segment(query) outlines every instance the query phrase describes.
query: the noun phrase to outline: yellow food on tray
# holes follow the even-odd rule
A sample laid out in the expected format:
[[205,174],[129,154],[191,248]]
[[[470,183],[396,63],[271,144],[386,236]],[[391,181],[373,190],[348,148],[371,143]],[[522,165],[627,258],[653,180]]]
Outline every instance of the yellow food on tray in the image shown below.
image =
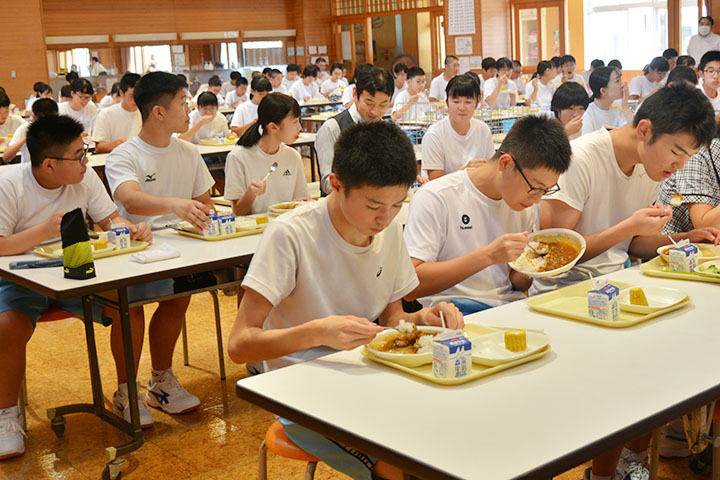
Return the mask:
[[107,248],[108,246],[107,238],[102,238],[93,242],[93,246],[95,250],[101,250]]
[[632,305],[649,306],[645,293],[642,288],[631,288],[629,296],[630,298],[630,302]]
[[256,217],[256,222],[258,225],[268,223],[269,221],[269,219],[267,215],[264,215]]
[[512,329],[514,330],[509,330],[504,333],[505,347],[506,349],[514,352],[518,352],[523,351],[527,349],[527,339],[525,330],[517,329]]

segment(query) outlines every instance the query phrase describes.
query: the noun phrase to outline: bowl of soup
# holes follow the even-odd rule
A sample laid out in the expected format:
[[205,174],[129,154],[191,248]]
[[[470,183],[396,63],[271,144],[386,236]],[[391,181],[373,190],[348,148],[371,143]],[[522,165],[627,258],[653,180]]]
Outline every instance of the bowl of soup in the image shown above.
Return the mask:
[[537,278],[550,277],[562,274],[573,268],[585,252],[586,244],[583,236],[572,230],[557,228],[543,230],[530,234],[529,238],[530,242],[519,258],[508,264],[511,268],[530,277]]

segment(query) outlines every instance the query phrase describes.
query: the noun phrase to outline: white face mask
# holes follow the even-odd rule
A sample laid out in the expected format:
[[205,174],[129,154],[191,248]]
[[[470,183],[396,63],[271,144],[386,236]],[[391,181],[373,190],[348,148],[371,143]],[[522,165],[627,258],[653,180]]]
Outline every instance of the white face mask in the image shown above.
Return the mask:
[[699,34],[703,36],[705,36],[709,34],[711,30],[711,27],[706,25],[702,25],[704,26],[699,26]]

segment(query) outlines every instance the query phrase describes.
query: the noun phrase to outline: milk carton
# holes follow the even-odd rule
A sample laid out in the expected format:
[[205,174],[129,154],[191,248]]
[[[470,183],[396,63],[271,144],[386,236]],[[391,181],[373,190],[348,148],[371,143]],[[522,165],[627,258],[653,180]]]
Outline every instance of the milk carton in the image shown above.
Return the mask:
[[453,332],[449,335],[441,334],[436,337],[433,343],[433,372],[434,376],[442,378],[458,378],[466,376],[470,373],[472,366],[472,342],[460,332]]
[[588,292],[588,313],[591,318],[595,318],[601,320],[617,320],[619,313],[618,299],[619,295],[619,288],[605,281],[595,285],[593,289]]
[[220,235],[227,235],[235,233],[235,217],[230,213],[225,213],[220,215],[219,219],[220,223]]
[[221,234],[220,229],[220,223],[218,217],[216,213],[211,211],[208,215],[210,221],[207,230],[203,230],[203,234],[207,236],[217,236]]
[[108,243],[113,243],[116,250],[121,250],[130,248],[131,241],[130,236],[130,232],[123,222],[118,224],[112,224],[109,232],[108,230]]
[[679,244],[669,250],[669,263],[671,271],[684,272],[693,272],[697,265],[697,261],[699,253],[697,246],[692,244],[687,243],[685,244]]

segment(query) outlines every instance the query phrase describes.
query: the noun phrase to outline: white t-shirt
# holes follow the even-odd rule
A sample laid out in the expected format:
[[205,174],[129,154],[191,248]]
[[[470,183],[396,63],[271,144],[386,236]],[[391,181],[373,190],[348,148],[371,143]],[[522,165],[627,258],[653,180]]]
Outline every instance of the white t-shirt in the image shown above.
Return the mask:
[[225,96],[224,107],[231,108],[236,108],[239,104],[234,107],[231,105],[239,99],[240,99],[242,103],[248,100],[248,93],[240,97],[237,95],[236,90],[232,90]]
[[17,129],[26,122],[23,118],[18,115],[10,114],[5,122],[0,127],[0,137],[6,137],[14,134]]
[[[538,221],[537,208],[533,207],[518,212],[509,207],[504,200],[494,200],[485,195],[473,185],[466,171],[459,171],[429,182],[417,191],[410,205],[404,236],[410,256],[424,262],[444,262],[460,257],[478,248],[486,246],[504,234],[531,231]],[[490,266],[478,272],[459,283],[439,293],[419,300],[425,307],[456,297],[471,298],[493,306],[524,298],[524,293],[513,290],[509,278],[510,268],[504,263]]]
[[692,56],[698,65],[700,62],[703,55],[709,51],[714,50],[720,50],[720,35],[711,32],[707,36],[703,37],[698,34],[692,36],[689,41],[688,48],[688,55]]
[[98,109],[98,111],[102,111],[104,108],[114,104],[114,100],[111,94],[106,94],[100,101],[97,105]]
[[342,95],[343,89],[344,91],[344,86],[341,81],[333,82],[331,77],[323,82],[320,88],[320,91],[323,96],[327,97],[331,95]]
[[[365,247],[354,246],[345,241],[335,229],[330,218],[327,206],[327,199],[323,198],[279,217],[270,223],[262,236],[242,285],[256,291],[274,305],[263,325],[264,329],[280,329],[304,324],[312,320],[333,315],[352,315],[371,320],[377,319],[390,303],[397,301],[415,289],[419,283],[402,237],[402,226],[396,219],[382,232],[374,236],[370,245]],[[265,362],[265,371],[309,360],[334,352],[330,347],[315,347]],[[339,285],[342,291],[352,294],[339,294]]]
[[639,75],[631,80],[629,87],[629,95],[638,95],[642,99],[649,95],[661,86],[656,82],[651,82],[647,79],[645,75]]
[[281,84],[279,87],[275,88],[272,89],[272,92],[287,94],[288,94],[288,90],[287,89],[284,85]]
[[[25,122],[17,128],[14,134],[8,145],[9,147],[18,143],[22,140],[26,138],[26,133],[28,128],[30,124],[27,122]],[[31,159],[26,144],[20,148],[21,163],[30,163]]]
[[[133,181],[138,183],[142,192],[156,196],[189,199],[198,197],[208,192],[215,182],[195,145],[172,136],[169,145],[162,148],[151,146],[137,136],[115,148],[108,156],[105,168],[105,174],[113,196],[118,186],[127,181]],[[116,201],[120,215],[134,223],[144,221],[153,228],[162,228],[169,223],[177,221],[178,217],[171,213],[153,216],[129,214],[123,205]]]
[[220,92],[219,92],[221,96],[226,97],[228,93],[234,91],[236,87],[229,81],[225,81],[227,82],[223,82]]
[[107,73],[107,71],[106,67],[99,62],[96,62],[95,64],[90,67],[90,75],[93,76],[97,76],[101,73]]
[[[417,101],[413,103],[410,107],[398,120],[405,121],[415,121],[424,116],[430,111],[430,105],[428,99],[423,92],[419,92]],[[406,107],[410,102],[410,98],[411,96],[407,90],[403,90],[396,98],[393,104],[392,113],[394,113],[402,108]]]
[[303,102],[306,97],[312,98],[321,98],[320,92],[317,84],[313,82],[306,86],[302,81],[297,81],[291,88],[288,94],[292,96],[299,102]]
[[79,207],[96,222],[105,219],[117,210],[95,170],[88,167],[81,182],[62,186],[55,189],[47,189],[39,185],[32,173],[31,164],[24,164],[17,167],[7,168],[0,177],[0,236],[6,236],[23,231],[47,221],[55,212],[68,212]]
[[516,89],[520,95],[525,95],[526,89],[526,84],[522,77],[518,77],[517,79],[513,80],[511,80],[515,83],[516,87]]
[[353,102],[354,98],[355,88],[355,84],[351,84],[343,90],[343,93],[341,101],[343,106],[344,106],[348,103]]
[[[510,93],[513,92],[517,93],[516,83],[509,79],[506,84],[500,89],[505,88],[505,91],[500,91],[495,102],[492,106],[495,108],[511,107],[511,102]],[[498,78],[495,77],[488,80],[484,83],[483,96],[483,100],[487,102],[487,97],[492,94],[498,83]]]
[[610,125],[616,127],[620,127],[626,125],[627,121],[621,109],[616,108],[616,104],[614,102],[609,109],[605,110],[597,106],[595,102],[591,102],[583,115],[582,120],[583,124],[581,132],[582,135],[595,131],[601,128],[605,125]]
[[122,102],[111,106],[104,109],[98,114],[92,136],[92,140],[96,142],[110,142],[122,138],[128,140],[138,135],[142,127],[142,117],[139,108],[132,112],[123,109]]
[[[582,76],[576,73],[574,73],[572,78],[567,81],[570,82],[574,82],[579,84],[586,90],[588,89],[587,84]],[[555,89],[557,89],[563,81],[562,78],[562,74],[553,80],[553,84]]]
[[[198,142],[203,139],[214,138],[217,134],[229,135],[230,131],[228,127],[227,120],[223,114],[216,112],[215,116],[211,122],[201,127],[196,133],[191,142],[195,144],[200,143]],[[194,110],[189,116],[190,121],[189,128],[193,127],[201,118],[202,116],[198,110]]]
[[282,84],[287,90],[289,92],[294,83],[301,79],[298,75],[294,80],[288,80],[285,76],[282,81]]
[[258,104],[256,104],[252,101],[247,101],[237,105],[231,121],[231,126],[240,127],[252,122],[258,118],[257,109],[258,111]]
[[436,77],[432,79],[430,86],[429,93],[429,98],[434,98],[438,100],[446,100],[446,88],[449,81],[444,80],[444,73],[442,73]]
[[92,132],[98,113],[98,109],[94,103],[90,102],[83,108],[79,110],[75,110],[70,106],[70,102],[63,102],[58,105],[59,114],[68,116],[75,119],[83,125],[84,131],[88,132]]
[[401,93],[406,91],[407,89],[407,82],[404,82],[401,88],[398,88],[395,84],[394,86],[394,90],[393,95],[391,99],[391,103],[393,104],[396,102],[397,96]]
[[237,200],[242,198],[253,180],[258,180],[265,176],[274,162],[278,164],[277,170],[270,174],[266,182],[266,190],[264,194],[255,198],[249,213],[253,214],[267,212],[271,205],[309,196],[305,177],[304,168],[300,154],[294,149],[282,143],[279,149],[275,154],[267,154],[257,145],[250,148],[237,146],[228,154],[225,166],[226,180],[224,194],[226,200]]
[[483,122],[477,119],[471,119],[471,126],[466,135],[462,136],[453,129],[448,116],[431,126],[423,137],[422,146],[422,170],[442,170],[446,174],[454,172],[462,168],[471,160],[477,158],[489,159],[495,154],[495,149],[490,128]]
[[[546,107],[550,106],[554,93],[555,87],[552,81],[544,85],[539,79],[537,83],[538,92],[533,104],[539,107]],[[535,87],[532,82],[528,82],[526,92],[526,99],[529,99],[533,93],[535,89]]]
[[710,97],[705,90],[702,85],[698,85],[697,87],[708,99],[712,105],[715,112],[716,113],[720,112],[720,92],[713,98]]
[[[558,184],[562,189],[550,198],[561,201],[582,213],[574,230],[583,235],[587,235],[608,229],[626,219],[639,209],[647,207],[657,199],[661,184],[649,178],[642,165],[637,164],[629,177],[622,172],[616,159],[610,134],[605,128],[579,137],[571,143],[573,153],[569,170],[560,176]],[[592,259],[577,265],[565,275],[548,282],[534,281],[533,291],[558,288],[562,286],[588,279],[590,274],[594,277],[621,270],[628,257],[628,249],[632,239],[628,238]]]

